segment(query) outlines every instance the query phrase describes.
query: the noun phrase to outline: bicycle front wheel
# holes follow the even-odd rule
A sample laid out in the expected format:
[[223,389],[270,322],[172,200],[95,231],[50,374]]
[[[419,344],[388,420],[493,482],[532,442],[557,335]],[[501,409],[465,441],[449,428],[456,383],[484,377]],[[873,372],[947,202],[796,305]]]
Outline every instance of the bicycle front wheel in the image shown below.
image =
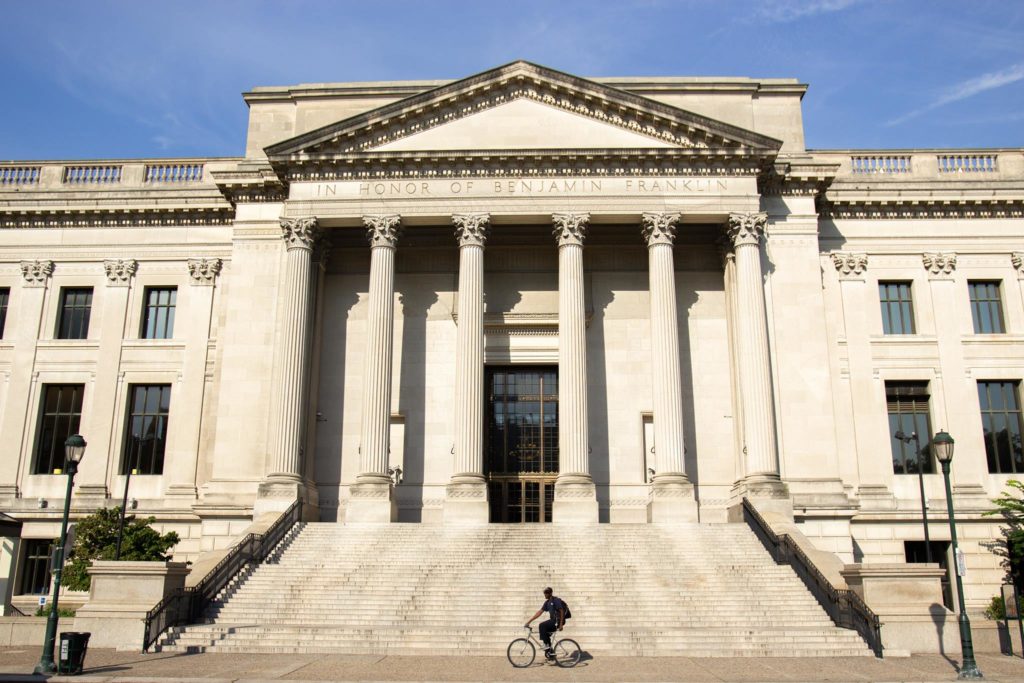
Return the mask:
[[559,667],[568,668],[572,668],[580,661],[581,655],[581,651],[577,642],[571,639],[562,639],[556,643],[554,648],[555,662]]
[[507,657],[512,666],[518,668],[524,668],[532,665],[535,658],[535,647],[527,638],[517,638],[510,643],[507,650]]

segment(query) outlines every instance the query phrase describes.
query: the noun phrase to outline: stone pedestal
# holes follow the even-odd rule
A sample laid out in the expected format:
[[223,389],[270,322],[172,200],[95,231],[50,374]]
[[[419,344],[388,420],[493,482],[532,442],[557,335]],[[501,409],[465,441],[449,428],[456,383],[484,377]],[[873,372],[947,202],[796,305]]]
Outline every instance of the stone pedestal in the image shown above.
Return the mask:
[[868,606],[878,615],[882,624],[881,631],[884,656],[907,656],[913,653],[941,653],[948,656],[960,653],[959,629],[956,615],[942,605],[941,579],[946,572],[936,564],[895,564],[848,564],[841,572],[849,588],[863,599]]
[[147,612],[170,593],[183,587],[190,568],[183,562],[166,562],[94,561],[88,571],[91,578],[90,600],[76,612],[75,631],[91,632],[89,647],[112,648],[123,650],[141,650],[144,640],[144,622]]
[[389,523],[397,520],[397,503],[392,494],[392,481],[388,475],[376,475],[366,474],[358,477],[355,485],[350,488],[350,497],[346,505],[345,524],[380,524]]
[[589,214],[555,214],[553,218],[554,232],[559,248],[559,475],[556,480],[551,521],[556,524],[595,524],[599,521],[596,492],[589,469],[585,300],[582,250],[589,218]]

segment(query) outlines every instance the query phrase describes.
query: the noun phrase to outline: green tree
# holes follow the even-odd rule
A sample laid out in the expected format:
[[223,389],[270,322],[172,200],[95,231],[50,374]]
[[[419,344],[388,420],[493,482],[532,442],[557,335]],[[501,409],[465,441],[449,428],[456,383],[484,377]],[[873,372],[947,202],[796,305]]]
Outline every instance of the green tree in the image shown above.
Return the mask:
[[983,514],[988,515],[998,515],[1003,517],[1006,525],[1001,529],[1002,543],[994,552],[1003,558],[1002,565],[1006,571],[1007,581],[1014,584],[1017,588],[1018,593],[1024,593],[1024,483],[1012,479],[1007,481],[1007,487],[998,498],[992,500],[997,508]]
[[[93,560],[114,560],[117,536],[121,508],[118,507],[101,509],[77,522],[75,542],[69,551],[61,582],[66,587],[72,590],[89,590],[90,578],[87,571]],[[179,537],[174,531],[161,535],[150,526],[155,521],[155,517],[137,519],[133,514],[125,517],[120,559],[126,561],[160,561],[168,559],[167,551],[179,542]]]

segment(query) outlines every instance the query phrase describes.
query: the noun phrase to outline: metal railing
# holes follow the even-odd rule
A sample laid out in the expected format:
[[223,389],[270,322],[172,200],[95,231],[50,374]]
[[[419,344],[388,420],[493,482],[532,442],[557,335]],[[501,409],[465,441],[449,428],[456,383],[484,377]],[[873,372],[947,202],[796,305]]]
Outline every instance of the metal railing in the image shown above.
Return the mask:
[[787,564],[791,566],[837,626],[857,631],[877,656],[882,657],[881,625],[878,616],[870,609],[859,595],[848,589],[838,589],[821,573],[810,559],[789,536],[776,534],[748,500],[743,498],[743,518],[778,564]]
[[239,541],[219,563],[195,586],[185,588],[168,595],[146,614],[143,652],[147,651],[165,631],[176,626],[197,622],[220,593],[242,572],[264,561],[302,518],[302,500],[297,500],[262,534],[249,534]]

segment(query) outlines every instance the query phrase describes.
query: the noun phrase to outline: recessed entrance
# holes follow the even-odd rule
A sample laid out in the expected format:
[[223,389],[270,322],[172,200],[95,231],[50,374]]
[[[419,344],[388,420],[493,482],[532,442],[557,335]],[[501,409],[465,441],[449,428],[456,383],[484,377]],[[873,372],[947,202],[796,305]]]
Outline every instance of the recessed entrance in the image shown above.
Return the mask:
[[486,459],[491,523],[551,522],[555,480],[558,472],[558,397],[557,368],[552,366],[530,367],[512,366],[508,367],[487,367],[485,375],[487,406],[485,421]]

